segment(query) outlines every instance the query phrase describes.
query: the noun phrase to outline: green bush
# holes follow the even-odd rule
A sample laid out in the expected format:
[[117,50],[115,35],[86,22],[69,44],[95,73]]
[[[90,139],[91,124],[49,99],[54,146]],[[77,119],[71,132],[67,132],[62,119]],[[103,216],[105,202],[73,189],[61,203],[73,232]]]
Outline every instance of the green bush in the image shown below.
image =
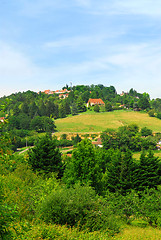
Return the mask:
[[10,234],[9,227],[11,222],[15,219],[17,215],[17,211],[16,206],[14,206],[10,205],[5,202],[5,197],[3,191],[4,188],[3,183],[3,178],[4,177],[0,176],[0,239],[10,239]]
[[100,110],[100,109],[99,105],[95,105],[93,109],[94,109],[95,112],[99,112]]
[[81,186],[78,184],[71,188],[68,189],[64,187],[56,191],[54,191],[43,201],[38,210],[38,213],[45,222],[50,223],[54,223],[63,225],[67,224],[69,226],[74,227],[72,226],[78,227],[81,229],[87,229],[90,231],[96,231],[102,229],[107,231],[112,234],[119,231],[119,226],[117,221],[111,210],[108,207],[106,203],[97,196],[92,188],[88,186]]
[[61,240],[96,240],[109,239],[109,234],[102,231],[103,232],[94,232],[80,231],[79,228],[70,228],[66,226],[57,225],[53,224],[47,224],[43,222],[36,223],[32,223],[32,224],[26,221],[22,221],[17,223],[16,226],[14,225],[10,227],[12,232],[11,231],[12,234],[8,240],[12,239],[13,240],[26,240],[41,239],[48,240],[46,239],[54,240],[52,239]]
[[140,204],[139,197],[137,192],[132,190],[131,192],[127,193],[124,196],[118,193],[113,193],[107,192],[106,195],[106,200],[107,202],[113,210],[115,214],[118,214],[121,218],[124,221],[128,224],[129,224],[135,219],[138,217],[139,208]]
[[141,136],[145,136],[146,137],[150,135],[152,135],[152,130],[147,128],[148,127],[143,127],[141,130]]
[[156,227],[157,226],[161,227],[161,191],[157,191],[153,189],[149,189],[151,190],[146,190],[142,195],[140,202],[140,209],[139,207],[140,213],[140,217],[144,220],[146,221],[151,225]]

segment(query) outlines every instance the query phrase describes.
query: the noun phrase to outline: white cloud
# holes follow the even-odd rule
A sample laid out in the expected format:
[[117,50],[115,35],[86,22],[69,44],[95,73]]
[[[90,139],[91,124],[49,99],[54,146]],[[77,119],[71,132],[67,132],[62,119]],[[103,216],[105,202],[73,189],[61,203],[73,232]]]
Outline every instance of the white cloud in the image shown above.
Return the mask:
[[[113,78],[118,77],[118,81],[117,85],[118,85],[120,91],[123,90],[127,90],[132,87],[136,89],[140,89],[140,91],[145,91],[149,93],[153,97],[161,97],[160,91],[161,85],[161,71],[160,67],[161,63],[161,46],[157,43],[153,43],[149,44],[131,45],[126,47],[122,47],[122,50],[117,49],[118,53],[110,56],[107,61],[115,66],[118,72],[118,74],[113,73]],[[127,89],[123,89],[123,87],[126,88]]]
[[91,6],[92,1],[90,0],[75,0],[76,3],[80,6],[88,7]]
[[1,43],[0,46],[0,72],[1,78],[4,78],[9,76],[13,76],[13,78],[21,79],[22,76],[29,77],[33,74],[33,70],[31,65],[28,59],[23,56],[23,54],[15,50],[9,46],[3,43]]
[[73,36],[68,38],[60,39],[56,41],[52,41],[44,43],[43,48],[46,49],[54,49],[58,50],[62,48],[64,51],[64,48],[70,49],[69,48],[75,49],[79,51],[83,51],[85,48],[88,52],[89,49],[93,49],[93,52],[97,51],[100,47],[104,47],[103,48],[108,44],[107,41],[115,38],[115,39],[125,34],[125,31],[121,30],[118,30],[117,32],[110,29],[105,33],[101,34],[97,34],[97,35],[94,33],[90,35],[78,36]]
[[82,46],[87,46],[97,44],[102,42],[104,37],[102,36],[94,35],[96,36],[80,36],[72,37],[64,39],[62,39],[58,41],[54,41],[45,43],[44,46],[46,48],[62,48],[66,47],[75,48]]
[[83,84],[88,85],[101,83],[107,86],[114,85],[119,93],[123,90],[127,91],[131,88],[135,89],[139,92],[148,92],[152,98],[161,97],[160,91],[161,87],[161,45],[155,42],[151,43],[126,45],[124,44],[107,46],[101,56],[96,56],[87,61],[62,63],[48,67],[41,67],[35,64],[30,58],[14,48],[3,43],[1,43],[0,54],[0,73],[1,85],[0,96],[8,95],[14,92],[30,90],[36,91],[48,89],[55,90],[63,87],[66,83],[73,82],[74,85]]
[[38,79],[34,78],[39,70],[38,69],[32,62],[28,56],[26,56],[15,48],[6,44],[2,42],[0,42],[0,77],[1,81],[0,96],[6,95],[10,94],[14,92],[22,91],[30,89],[36,85],[38,84]]
[[160,91],[161,85],[161,71],[160,67],[161,63],[161,46],[154,43],[149,44],[145,44],[129,45],[127,46],[123,45],[119,45],[115,46],[115,50],[108,55],[106,53],[101,57],[91,60],[79,63],[73,63],[65,65],[58,66],[57,68],[52,69],[55,79],[62,81],[65,79],[68,81],[70,79],[75,81],[75,85],[80,84],[90,84],[94,83],[96,84],[101,83],[105,85],[114,85],[120,93],[123,89],[128,91],[130,88],[134,88],[140,92],[148,92],[152,98],[161,97]]
[[152,0],[137,0],[133,1],[125,0],[107,0],[109,1],[104,0],[100,2],[98,2],[97,0],[93,0],[89,6],[89,4],[86,6],[84,4],[84,7],[88,7],[87,10],[90,12],[88,13],[103,15],[115,14],[114,15],[126,14],[130,15],[131,14],[137,14],[150,16],[157,17],[161,18],[161,1],[159,0],[155,0],[155,2]]
[[65,7],[69,5],[63,0],[37,0],[31,1],[21,0],[21,7],[20,14],[26,16],[34,18],[40,17],[41,15],[45,13],[49,16],[49,12],[55,11],[57,10]]
[[119,1],[117,0],[116,3],[117,8],[122,10],[123,13],[131,14],[140,14],[152,16],[157,16],[161,17],[161,1],[159,0],[155,0],[155,2],[152,0],[137,0],[133,1],[125,0]]

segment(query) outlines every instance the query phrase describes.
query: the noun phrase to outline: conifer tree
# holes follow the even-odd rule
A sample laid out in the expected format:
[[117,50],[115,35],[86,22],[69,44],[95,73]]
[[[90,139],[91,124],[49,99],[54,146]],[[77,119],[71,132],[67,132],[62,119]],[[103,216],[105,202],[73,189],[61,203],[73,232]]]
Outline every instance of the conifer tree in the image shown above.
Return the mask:
[[52,140],[51,134],[46,134],[45,136],[41,138],[34,148],[29,151],[29,155],[28,162],[31,166],[34,171],[37,171],[48,174],[48,173],[53,172],[57,173],[59,178],[60,177],[62,176],[62,171],[63,167],[61,159],[61,154],[59,150],[56,146],[56,140]]
[[140,157],[140,162],[138,166],[138,168],[135,174],[135,186],[136,190],[142,191],[146,189],[147,188],[157,188],[157,186],[161,183],[161,179],[159,173],[160,166],[159,164],[159,160],[158,158],[154,156],[153,152],[150,149],[147,157],[144,151],[142,153]]

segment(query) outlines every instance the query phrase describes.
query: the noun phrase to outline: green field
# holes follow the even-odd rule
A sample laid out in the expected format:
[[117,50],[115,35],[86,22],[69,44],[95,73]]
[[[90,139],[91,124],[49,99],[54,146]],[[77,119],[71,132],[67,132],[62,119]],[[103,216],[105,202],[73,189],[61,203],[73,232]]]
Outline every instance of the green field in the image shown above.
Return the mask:
[[72,133],[76,132],[81,133],[90,133],[94,132],[96,133],[101,132],[109,128],[117,129],[119,127],[133,123],[137,124],[140,128],[145,127],[145,126],[152,130],[154,132],[161,132],[161,120],[149,116],[147,113],[130,111],[118,110],[119,111],[107,112],[98,113],[92,112],[88,112],[74,116],[66,117],[68,118],[59,119],[55,120],[56,127],[58,132]]
[[[159,157],[157,158],[161,159],[161,150],[157,151],[159,150],[155,150],[154,152],[153,150],[155,157]],[[133,158],[137,160],[141,159],[140,158],[141,152],[136,152],[138,153],[133,153]],[[148,155],[148,150],[147,153]]]

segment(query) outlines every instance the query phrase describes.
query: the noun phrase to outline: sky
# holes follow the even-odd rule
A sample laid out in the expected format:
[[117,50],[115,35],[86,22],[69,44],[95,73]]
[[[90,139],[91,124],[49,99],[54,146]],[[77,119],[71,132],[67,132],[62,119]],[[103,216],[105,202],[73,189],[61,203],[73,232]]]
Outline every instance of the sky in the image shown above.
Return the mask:
[[141,93],[148,92],[151,98],[161,98],[161,0],[154,0],[69,0],[0,0],[0,97],[29,90],[39,92],[47,89],[54,90],[60,89],[67,85],[81,85],[102,84],[108,87],[113,85],[116,89],[117,93],[126,92],[132,88]]

